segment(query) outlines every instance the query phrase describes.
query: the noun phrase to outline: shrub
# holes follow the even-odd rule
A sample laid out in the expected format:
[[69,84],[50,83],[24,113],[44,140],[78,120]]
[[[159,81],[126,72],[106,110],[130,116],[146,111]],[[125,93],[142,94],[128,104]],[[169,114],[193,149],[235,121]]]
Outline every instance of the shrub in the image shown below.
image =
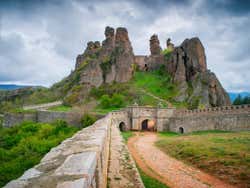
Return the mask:
[[124,96],[120,94],[114,94],[111,99],[111,104],[109,104],[113,107],[118,108],[126,106],[125,105]]
[[97,119],[95,116],[88,114],[84,114],[82,118],[81,117],[81,122],[82,128],[88,127],[89,126],[93,124]]
[[170,58],[172,51],[171,49],[164,49],[162,52],[163,56],[164,54],[164,59],[167,60]]
[[100,106],[103,108],[108,108],[112,105],[110,105],[111,101],[110,97],[107,95],[103,95],[100,100]]

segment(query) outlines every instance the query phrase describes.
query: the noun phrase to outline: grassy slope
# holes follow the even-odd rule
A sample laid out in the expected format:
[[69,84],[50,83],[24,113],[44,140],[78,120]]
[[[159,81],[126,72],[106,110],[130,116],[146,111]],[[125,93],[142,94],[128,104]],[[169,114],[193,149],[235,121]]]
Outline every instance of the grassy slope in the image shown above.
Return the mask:
[[59,105],[61,106],[55,106],[48,109],[48,110],[55,111],[63,112],[67,112],[72,110],[72,107],[63,105]]
[[211,131],[207,131],[203,132],[197,132],[192,134],[182,135],[178,135],[174,133],[160,133],[160,140],[156,144],[161,150],[174,157],[214,175],[231,183],[241,185],[250,186],[250,132],[233,132]]
[[[167,74],[161,75],[158,70],[153,72],[136,72],[133,78],[130,82],[126,83],[115,83],[107,85],[101,86],[100,88],[94,89],[94,91],[90,93],[90,98],[97,100],[99,104],[101,100],[100,100],[103,95],[107,95],[111,97],[115,94],[121,95],[124,99],[124,103],[120,107],[121,108],[130,105],[134,104],[135,102],[139,105],[143,105],[156,106],[160,103],[166,107],[167,103],[162,102],[162,100],[158,100],[157,97],[161,99],[169,101],[178,106],[176,107],[186,105],[174,102],[174,98],[177,94],[176,87],[171,83],[170,78]],[[105,113],[110,111],[119,109],[119,107],[105,108],[99,105],[92,111],[98,112]],[[156,97],[153,97],[147,94],[148,92]]]
[[[149,176],[142,171],[138,166],[137,164],[137,166],[138,170],[140,174],[142,180],[144,184],[145,188],[166,188],[168,187],[157,180]],[[121,132],[122,136],[126,143],[127,143],[128,139],[134,135],[135,134],[131,131],[126,131],[128,132]]]
[[24,171],[32,167],[39,162],[42,157],[53,147],[61,143],[60,142],[73,135],[73,133],[77,131],[77,129],[73,127],[68,127],[63,121],[59,121],[52,124],[32,123],[27,122],[15,127],[11,128],[0,128],[0,187],[1,187],[11,180],[17,178],[22,175]]

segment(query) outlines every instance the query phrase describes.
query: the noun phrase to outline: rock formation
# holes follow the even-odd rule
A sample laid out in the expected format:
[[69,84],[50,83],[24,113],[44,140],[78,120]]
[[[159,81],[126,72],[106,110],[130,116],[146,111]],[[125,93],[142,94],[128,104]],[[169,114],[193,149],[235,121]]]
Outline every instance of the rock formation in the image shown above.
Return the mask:
[[128,33],[126,28],[121,27],[116,29],[116,33],[112,27],[106,27],[105,32],[105,38],[101,46],[99,41],[94,42],[92,41],[88,42],[84,53],[77,56],[76,61],[75,70],[71,73],[69,77],[65,79],[71,87],[67,93],[67,97],[68,96],[72,95],[72,90],[74,85],[78,85],[81,86],[81,89],[77,96],[78,99],[76,101],[83,99],[88,93],[90,89],[94,87],[98,87],[105,83],[120,82],[125,82],[129,81],[132,77],[132,64],[134,64],[134,55],[132,47],[129,38]]
[[186,100],[191,103],[195,100],[198,100],[201,105],[208,106],[217,106],[230,105],[230,100],[226,92],[221,85],[214,73],[210,72],[207,67],[205,52],[204,48],[201,42],[198,38],[193,38],[191,39],[187,39],[179,46],[175,48],[171,55],[171,57],[167,64],[166,68],[168,72],[172,77],[174,82],[178,85],[180,94],[176,100],[181,101]]
[[162,50],[160,46],[160,44],[157,34],[156,36],[155,34],[151,36],[150,41],[150,49],[151,55],[160,55],[160,54]]
[[79,101],[86,96],[91,88],[100,86],[105,83],[109,83],[118,82],[118,83],[127,82],[133,77],[133,65],[136,63],[140,70],[147,71],[158,69],[163,66],[165,70],[172,78],[172,82],[176,84],[178,88],[178,96],[174,99],[177,101],[184,101],[190,104],[196,104],[205,106],[218,106],[229,105],[230,101],[228,96],[215,75],[207,69],[206,57],[204,48],[199,38],[193,38],[184,40],[180,46],[174,47],[174,45],[169,38],[167,41],[167,50],[162,51],[159,40],[157,35],[152,35],[149,41],[151,55],[147,56],[134,56],[133,49],[130,42],[127,30],[126,28],[119,27],[116,30],[110,27],[106,27],[105,32],[105,37],[101,46],[99,41],[93,42],[89,41],[84,53],[77,56],[75,69],[68,78],[64,79],[64,85],[71,87],[66,87],[67,95],[71,95],[71,91],[75,91],[74,85],[81,86],[81,89],[77,96]]
[[170,51],[174,50],[174,45],[175,44],[171,43],[171,39],[169,37],[166,42],[167,49],[172,50]]

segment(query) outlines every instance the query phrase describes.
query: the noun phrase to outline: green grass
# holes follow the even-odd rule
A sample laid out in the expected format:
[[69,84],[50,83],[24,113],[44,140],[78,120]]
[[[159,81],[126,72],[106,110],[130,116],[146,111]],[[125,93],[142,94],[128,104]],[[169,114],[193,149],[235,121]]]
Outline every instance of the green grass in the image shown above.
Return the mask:
[[4,186],[8,182],[13,179],[15,179],[22,175],[24,171],[32,167],[39,162],[44,155],[53,147],[57,145],[62,141],[71,136],[78,130],[74,127],[69,127],[65,122],[61,121],[57,121],[51,124],[39,123],[25,122],[16,127],[8,128],[0,128],[0,187]]
[[58,106],[51,107],[47,110],[53,111],[66,112],[73,110],[72,109],[72,107],[63,105]]
[[15,113],[34,113],[37,111],[32,109],[28,110],[24,110],[23,108],[15,108],[17,109],[12,109],[8,112]]
[[133,136],[134,136],[134,133],[131,131],[123,131],[125,132],[121,132],[121,134],[126,143],[127,143],[128,139]]
[[214,131],[200,131],[195,133],[181,135],[172,133],[160,133],[159,136],[160,140],[156,142],[156,146],[160,148],[161,150],[174,157],[185,162],[186,163],[192,165],[218,177],[233,184],[236,184],[248,187],[250,184],[250,131],[242,132],[236,132]]
[[145,187],[146,188],[168,188],[168,186],[166,186],[166,185],[151,177],[144,173],[138,166],[137,164],[137,166],[138,170],[140,174],[142,180]]
[[166,74],[162,75],[157,72],[158,71],[154,71],[152,72],[136,72],[134,76],[134,83],[132,83],[136,86],[134,87],[141,88],[154,95],[161,98],[162,99],[168,100],[172,100],[174,96],[178,95],[177,94],[175,86],[171,82],[170,76]]
[[[134,104],[135,102],[139,105],[150,106],[157,106],[160,102],[165,108],[168,104],[163,102],[159,99],[171,101],[174,105],[179,106],[183,106],[183,103],[176,103],[173,98],[177,95],[176,86],[173,84],[171,82],[170,76],[165,73],[161,73],[159,69],[158,71],[146,72],[135,72],[133,79],[126,83],[119,83],[105,84],[98,88],[93,88],[90,93],[89,100],[96,100],[98,104],[93,111],[101,114],[105,114],[113,110],[116,110],[121,108],[127,106]],[[117,99],[122,99],[123,101],[122,103]],[[117,100],[112,100],[115,98]],[[120,108],[117,107],[120,106]]]

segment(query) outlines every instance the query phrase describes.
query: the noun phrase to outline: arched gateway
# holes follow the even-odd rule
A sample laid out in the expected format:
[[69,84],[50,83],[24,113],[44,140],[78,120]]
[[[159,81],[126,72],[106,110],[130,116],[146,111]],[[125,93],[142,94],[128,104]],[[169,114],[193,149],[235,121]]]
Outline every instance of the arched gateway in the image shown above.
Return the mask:
[[142,121],[141,126],[141,130],[146,131],[155,131],[156,130],[155,127],[155,122],[152,120],[146,119]]

